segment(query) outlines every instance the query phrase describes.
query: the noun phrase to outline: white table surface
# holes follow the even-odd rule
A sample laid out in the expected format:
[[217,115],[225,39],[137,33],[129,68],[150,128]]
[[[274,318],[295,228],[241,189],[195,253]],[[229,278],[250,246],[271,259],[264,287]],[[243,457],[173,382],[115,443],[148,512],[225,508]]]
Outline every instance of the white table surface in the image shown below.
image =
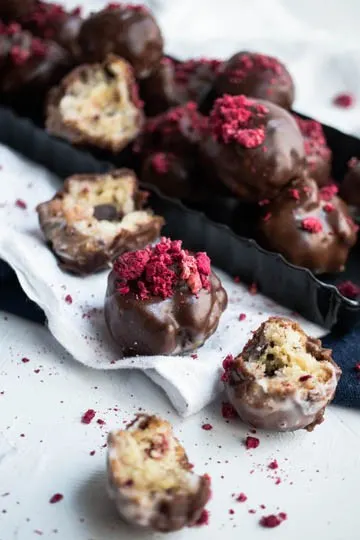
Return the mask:
[[[247,451],[242,442],[248,431],[237,421],[226,424],[219,413],[220,403],[216,403],[199,414],[184,420],[176,416],[166,398],[142,374],[97,372],[75,363],[53,339],[45,328],[0,312],[0,540],[29,540],[33,538],[68,540],[105,540],[164,537],[135,532],[120,522],[105,492],[105,449],[106,433],[109,428],[119,426],[141,408],[170,419],[198,472],[207,472],[213,477],[214,495],[209,507],[211,513],[210,526],[180,532],[167,537],[182,539],[261,539],[298,540],[303,539],[358,540],[360,536],[358,521],[358,488],[360,477],[360,416],[358,412],[336,407],[329,407],[325,423],[310,434],[303,432],[280,435],[258,434],[262,444],[254,451]],[[202,16],[200,25],[195,17],[186,27],[187,49],[198,55],[215,45],[220,21],[231,20],[229,6],[241,4],[245,14],[238,26],[239,39],[263,39],[282,44],[282,50],[295,59],[290,47],[302,40],[308,44],[308,56],[317,48],[332,48],[337,59],[348,50],[357,58],[360,3],[356,1],[316,0],[284,0],[222,1],[223,17],[214,11],[220,4],[212,0],[192,2],[193,12]],[[306,112],[316,109],[319,117],[343,128],[349,125],[345,114],[351,115],[352,131],[356,132],[357,110],[349,112],[339,111],[332,115],[328,106],[329,96],[339,90],[339,78],[330,78],[327,97],[314,104],[304,83],[299,90],[299,108]],[[186,3],[172,0],[153,0],[153,4],[163,7],[163,20],[167,22],[167,38],[174,51],[180,53],[179,35],[184,33],[179,5]],[[273,530],[260,528],[260,516],[285,511],[289,519]],[[107,425],[101,428],[95,421],[87,427],[79,421],[87,408],[94,408]],[[245,503],[233,502],[232,493],[244,492],[249,497]],[[57,492],[65,496],[58,504],[49,504],[50,497]],[[271,472],[267,466],[276,457],[280,469]],[[214,429],[206,432],[200,428],[205,421],[211,423]],[[88,9],[107,2],[87,0]],[[231,40],[222,45],[224,51],[237,46]],[[290,22],[282,30],[280,15]],[[297,74],[298,64],[294,59],[293,68]],[[26,364],[20,360],[24,357],[31,359]],[[235,509],[235,515],[229,515],[229,509]],[[360,79],[350,84],[360,85]],[[77,3],[67,0],[68,6]]]

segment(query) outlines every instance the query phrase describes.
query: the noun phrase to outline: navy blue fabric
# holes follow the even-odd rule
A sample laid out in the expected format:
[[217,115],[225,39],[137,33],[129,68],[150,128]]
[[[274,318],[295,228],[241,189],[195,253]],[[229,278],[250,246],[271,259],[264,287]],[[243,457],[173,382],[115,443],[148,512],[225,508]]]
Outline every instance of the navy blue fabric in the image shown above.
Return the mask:
[[[333,349],[335,361],[339,364],[343,371],[334,402],[346,406],[360,408],[360,374],[357,374],[354,368],[355,364],[360,361],[360,326],[345,335],[338,335],[333,333],[326,337],[323,341],[324,346],[329,347]],[[14,272],[0,260],[0,309],[17,315],[39,323],[45,323],[45,316],[42,310],[34,303],[28,299],[22,290]]]

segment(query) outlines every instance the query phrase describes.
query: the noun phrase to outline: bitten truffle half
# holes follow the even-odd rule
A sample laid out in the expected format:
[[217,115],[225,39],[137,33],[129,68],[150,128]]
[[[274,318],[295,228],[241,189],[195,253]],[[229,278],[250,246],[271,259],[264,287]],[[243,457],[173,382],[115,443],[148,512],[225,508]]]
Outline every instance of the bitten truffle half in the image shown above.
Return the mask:
[[161,217],[153,215],[151,211],[143,208],[148,194],[139,190],[136,177],[132,171],[125,169],[120,169],[101,175],[84,174],[72,176],[65,181],[63,190],[56,193],[53,199],[37,206],[40,225],[46,239],[63,269],[78,274],[90,274],[110,266],[111,261],[125,251],[140,248],[157,238],[164,222]]
[[207,474],[200,476],[193,472],[185,451],[173,434],[171,425],[166,421],[154,416],[142,414],[125,430],[113,431],[108,438],[108,483],[109,495],[113,499],[122,518],[129,523],[144,528],[164,532],[174,531],[196,524],[211,495],[210,478]]
[[290,185],[283,189],[279,196],[268,204],[262,207],[264,215],[259,221],[259,240],[264,247],[283,254],[288,261],[296,265],[308,268],[317,274],[343,271],[351,248],[355,245],[357,237],[357,227],[351,218],[346,205],[336,194],[338,190],[335,184],[319,188],[313,179],[305,178],[293,181]]
[[257,202],[275,197],[288,182],[302,174],[305,162],[304,145],[303,138],[295,121],[287,111],[272,103],[249,98],[244,95],[236,96],[225,95],[216,100],[209,117],[209,123],[201,142],[201,158],[206,175],[210,178],[214,175],[238,197],[247,202]]
[[139,4],[120,3],[110,3],[106,8],[99,12],[91,14],[85,21],[80,29],[79,41],[84,60],[88,62],[102,62],[108,53],[112,53],[124,58],[131,64],[138,79],[146,78],[157,68],[163,55],[163,38],[159,27],[153,15],[146,6]]
[[105,302],[105,318],[109,331],[117,345],[122,356],[143,355],[168,355],[185,353],[202,345],[216,330],[221,315],[227,305],[227,294],[216,274],[212,271],[209,257],[203,252],[191,253],[184,249],[181,241],[174,241],[163,237],[155,246],[124,254],[117,259],[109,276]]
[[290,431],[305,428],[309,431],[322,422],[326,406],[333,399],[341,371],[331,357],[331,350],[322,348],[321,341],[307,336],[297,323],[287,319],[278,317],[270,317],[255,332],[240,354],[234,359],[227,359],[224,363],[225,372],[222,377],[230,401],[243,421],[257,428],[279,431]]
[[142,103],[138,100],[137,89],[131,66],[123,59],[110,55],[102,64],[83,65],[76,68],[62,80],[61,84],[50,92],[47,107],[46,129],[52,134],[67,139],[73,144],[90,145],[116,152],[120,151],[139,135],[143,122]]

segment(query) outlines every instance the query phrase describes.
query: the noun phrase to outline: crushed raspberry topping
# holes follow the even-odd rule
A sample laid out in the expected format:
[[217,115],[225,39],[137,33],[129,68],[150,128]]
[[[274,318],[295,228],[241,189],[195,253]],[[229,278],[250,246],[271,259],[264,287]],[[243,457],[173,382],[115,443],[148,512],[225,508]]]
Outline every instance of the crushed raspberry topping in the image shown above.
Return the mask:
[[63,498],[63,495],[59,493],[55,493],[50,499],[49,502],[52,504],[60,502]]
[[337,186],[335,184],[331,184],[323,187],[319,190],[320,194],[320,198],[325,201],[329,201],[337,194],[339,190]]
[[247,148],[255,148],[260,146],[265,140],[265,120],[268,110],[265,106],[243,95],[235,96],[231,96],[226,94],[217,99],[210,114],[209,123],[210,129],[215,139],[225,143],[236,142]]
[[300,199],[300,194],[298,189],[292,188],[290,190],[289,188],[289,193],[293,199],[298,200]]
[[331,203],[326,203],[323,207],[324,211],[328,213],[329,213],[335,210],[335,206]]
[[203,67],[207,67],[215,76],[217,74],[222,63],[216,59],[200,58],[198,59],[191,59],[187,61],[178,63],[174,65],[175,71],[175,79],[177,83],[182,84],[187,84],[191,76]]
[[277,460],[275,459],[269,463],[268,468],[269,468],[273,470],[274,470],[278,469],[279,466]]
[[284,75],[284,70],[282,64],[275,58],[261,54],[254,53],[252,54],[242,54],[238,56],[235,67],[231,66],[228,70],[225,70],[228,74],[230,82],[235,84],[241,82],[250,75],[267,71],[271,72],[272,76],[270,80],[271,84],[273,84],[278,80],[272,75]]
[[313,377],[311,376],[313,375],[308,374],[306,375],[300,376],[299,379],[300,382],[305,382]]
[[232,404],[227,402],[223,402],[222,404],[221,411],[223,418],[227,419],[231,419],[237,417],[237,413],[235,409]]
[[230,372],[234,364],[234,360],[233,355],[229,354],[225,358],[222,363],[222,366],[224,370],[224,372],[221,377],[222,382],[227,382],[229,379]]
[[72,304],[73,300],[71,295],[69,294],[65,296],[65,302],[70,305]]
[[260,441],[257,437],[247,436],[246,440],[245,441],[245,445],[247,449],[255,449],[259,446],[260,442]]
[[197,133],[203,133],[207,127],[208,123],[208,119],[199,113],[196,102],[190,101],[184,105],[172,108],[164,113],[148,120],[145,126],[145,132],[150,133],[159,133],[165,136],[181,131],[182,131],[184,122],[184,129],[187,131]]
[[27,208],[27,206],[26,202],[21,199],[17,199],[15,202],[15,204],[18,208],[25,209]]
[[151,161],[152,166],[155,171],[160,174],[166,174],[169,170],[169,163],[168,156],[166,153],[162,152],[157,152],[152,156]]
[[116,2],[112,2],[107,5],[105,9],[111,10],[115,10],[120,8],[123,10],[130,10],[136,12],[145,13],[149,12],[146,6],[142,4],[132,4]]
[[272,216],[272,213],[271,212],[267,212],[263,217],[264,218],[262,218],[264,222],[266,222],[270,220]]
[[23,357],[22,360],[23,363],[27,363],[31,360],[29,358]]
[[246,319],[246,315],[245,313],[241,313],[239,316],[239,321],[242,321]]
[[279,526],[283,521],[287,519],[287,517],[286,513],[282,512],[281,511],[278,515],[274,515],[264,516],[260,519],[260,524],[262,527],[269,528],[273,528]]
[[301,225],[302,229],[308,232],[314,234],[319,233],[324,229],[320,220],[314,217],[307,217],[309,218],[305,218],[301,221]]
[[326,140],[322,126],[320,123],[314,120],[306,120],[294,115],[294,117],[303,136],[305,140],[304,141],[305,152],[307,156],[316,154],[326,158],[330,157],[331,152],[327,145]]
[[209,519],[210,515],[208,510],[204,509],[201,514],[199,518],[196,522],[195,525],[198,526],[209,525]]
[[132,291],[140,300],[145,300],[153,296],[159,296],[164,299],[174,296],[175,288],[186,284],[191,293],[196,295],[203,289],[210,291],[210,283],[209,278],[211,271],[210,260],[206,253],[200,252],[192,254],[182,248],[182,241],[174,241],[163,237],[157,245],[133,252],[125,253],[118,258],[114,264],[114,271],[117,276],[117,289],[120,294],[125,295]]
[[350,281],[345,281],[337,285],[337,287],[340,293],[347,298],[352,299],[356,299],[360,294],[360,287],[358,286],[354,283]]
[[95,410],[91,409],[88,409],[83,415],[81,419],[81,422],[85,424],[90,424],[91,422],[94,418],[96,414]]
[[211,424],[207,423],[206,423],[202,425],[202,429],[206,431],[209,431],[213,429],[213,426]]
[[30,23],[36,26],[37,30],[41,32],[42,36],[51,39],[55,34],[55,26],[65,23],[70,16],[80,16],[81,12],[81,7],[76,7],[70,12],[66,12],[60,4],[40,2],[37,2],[34,10],[22,20],[24,24]]
[[355,98],[352,94],[348,93],[341,93],[339,94],[333,98],[333,104],[339,107],[344,108],[348,108],[352,107],[355,103]]
[[241,493],[236,497],[236,501],[238,502],[242,502],[241,503],[246,501],[247,500],[247,496],[243,493]]

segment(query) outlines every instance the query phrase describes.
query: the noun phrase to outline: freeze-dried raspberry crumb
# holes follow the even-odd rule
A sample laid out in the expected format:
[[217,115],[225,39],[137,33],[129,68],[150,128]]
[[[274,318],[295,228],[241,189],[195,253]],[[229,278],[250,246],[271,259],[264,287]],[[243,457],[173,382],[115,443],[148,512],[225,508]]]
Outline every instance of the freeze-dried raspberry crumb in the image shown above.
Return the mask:
[[242,321],[246,319],[246,315],[245,313],[241,313],[239,316],[239,321]]
[[21,361],[24,363],[27,363],[31,360],[29,358],[25,357],[23,357]]
[[275,481],[275,485],[279,485],[281,482],[281,478],[277,477]]
[[83,415],[81,419],[81,422],[85,424],[90,424],[91,422],[94,418],[96,414],[95,410],[91,409],[88,409]]
[[196,521],[195,526],[198,526],[209,525],[209,519],[210,515],[208,510],[204,509],[201,514],[198,520]]
[[244,502],[247,500],[247,496],[243,493],[241,493],[236,497],[236,501],[239,502],[243,503]]
[[268,468],[272,469],[273,470],[278,469],[279,466],[277,460],[275,459],[269,463]]
[[18,199],[15,201],[15,205],[19,208],[23,209],[27,209],[27,204],[24,200],[20,199]]
[[169,162],[167,154],[163,152],[158,152],[153,155],[151,159],[151,164],[153,168],[157,173],[162,174],[166,174],[169,170]]
[[324,211],[328,213],[329,213],[335,210],[335,206],[331,203],[326,203],[323,207]]
[[[216,75],[218,72],[222,62],[216,59],[210,59],[202,57],[197,59],[192,59],[174,64],[175,75],[175,79],[177,83],[182,84],[187,84],[192,76],[199,70],[203,67],[209,68],[209,71]],[[166,58],[164,64],[170,60]]]
[[255,282],[250,285],[248,290],[251,295],[256,295],[258,291],[258,288],[256,283]]
[[292,198],[296,200],[299,200],[300,198],[300,194],[298,189],[292,188],[288,190],[290,191],[289,192]]
[[266,222],[270,220],[272,216],[272,213],[271,212],[267,212],[263,217],[264,218],[262,218],[264,222]]
[[330,185],[322,187],[319,191],[320,194],[320,198],[325,201],[331,201],[332,198],[337,194],[339,190],[337,186],[334,184],[330,184]]
[[259,446],[260,442],[260,441],[258,438],[250,436],[247,436],[246,440],[245,441],[245,445],[247,449],[255,449]]
[[349,93],[341,93],[339,94],[333,98],[333,104],[339,107],[344,108],[348,108],[352,107],[355,103],[355,96]]
[[223,418],[227,419],[231,419],[237,417],[237,413],[235,409],[232,404],[227,402],[223,402],[222,404],[221,411]]
[[104,420],[100,419],[98,419],[97,422],[100,426],[101,424],[101,426],[106,424],[106,422]]
[[69,294],[65,296],[65,302],[70,305],[71,303],[72,305],[73,300],[71,295]]
[[202,429],[206,431],[209,431],[213,429],[213,427],[210,423],[206,423],[202,425]]
[[216,100],[209,117],[209,127],[215,139],[226,143],[236,142],[247,148],[255,148],[260,146],[265,140],[265,120],[269,110],[263,105],[243,95],[231,96],[226,94]]
[[356,299],[360,294],[360,287],[358,286],[354,283],[348,280],[341,283],[337,285],[337,287],[340,293],[347,298],[352,299]]
[[191,354],[191,358],[193,359],[197,359],[198,357],[199,356],[195,353],[193,354]]
[[233,365],[234,361],[233,355],[229,354],[230,355],[227,355],[223,361],[222,366],[224,370],[224,372],[221,377],[221,379],[223,382],[227,382],[229,379],[229,373]]
[[96,452],[94,451],[96,450],[91,450],[93,451],[90,451],[89,455],[92,456],[94,456]]
[[35,369],[34,372],[35,373],[37,374],[40,373],[40,369]]
[[320,220],[314,217],[306,217],[308,218],[304,218],[301,222],[301,225],[302,229],[310,233],[315,234],[321,232],[323,229],[322,224]]
[[58,493],[56,493],[50,498],[49,502],[52,504],[60,502],[64,497],[62,494]]
[[300,382],[305,382],[313,377],[311,376],[313,375],[308,374],[306,375],[300,376],[299,379]]
[[260,525],[266,528],[273,528],[279,526],[283,521],[287,519],[287,517],[286,513],[282,512],[281,511],[278,515],[274,515],[264,516],[260,519]]
[[229,509],[229,514],[231,515],[235,514],[235,511],[233,509]]
[[117,289],[120,294],[127,294],[132,291],[140,300],[145,300],[152,296],[159,296],[165,299],[173,296],[176,287],[186,284],[192,294],[197,295],[201,289],[210,290],[210,284],[209,277],[211,273],[210,260],[206,254],[201,252],[192,254],[182,248],[182,242],[163,238],[153,247],[148,247],[142,250],[123,254],[114,262],[114,271],[117,275]]

